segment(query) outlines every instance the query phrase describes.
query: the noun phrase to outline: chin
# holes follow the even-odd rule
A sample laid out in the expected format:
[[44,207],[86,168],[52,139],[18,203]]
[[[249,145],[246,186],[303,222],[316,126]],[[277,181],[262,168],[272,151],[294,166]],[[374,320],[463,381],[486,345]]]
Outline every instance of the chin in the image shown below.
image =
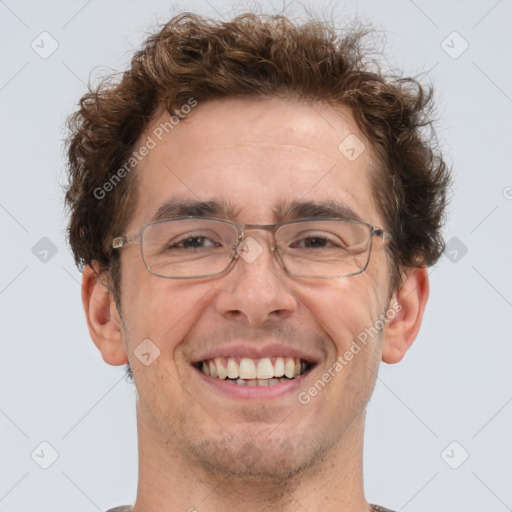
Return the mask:
[[196,461],[206,472],[228,480],[247,483],[276,484],[282,485],[314,465],[321,457],[324,450],[310,438],[306,436],[277,437],[268,432],[264,435],[250,435],[244,432],[238,432],[234,435],[225,434],[222,439],[202,441],[189,446],[191,454]]

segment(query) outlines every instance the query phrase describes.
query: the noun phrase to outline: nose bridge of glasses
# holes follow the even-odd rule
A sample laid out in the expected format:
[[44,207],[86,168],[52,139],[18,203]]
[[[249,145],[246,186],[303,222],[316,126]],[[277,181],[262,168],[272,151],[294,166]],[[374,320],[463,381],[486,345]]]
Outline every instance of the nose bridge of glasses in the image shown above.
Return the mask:
[[255,240],[258,244],[256,237],[247,234],[248,231],[252,232],[253,231],[267,232],[268,234],[266,236],[261,233],[257,238],[266,238],[269,245],[270,252],[274,252],[276,249],[275,235],[276,227],[275,225],[244,224],[239,226],[239,232],[238,239],[237,252],[241,248],[246,244],[247,246],[248,240]]

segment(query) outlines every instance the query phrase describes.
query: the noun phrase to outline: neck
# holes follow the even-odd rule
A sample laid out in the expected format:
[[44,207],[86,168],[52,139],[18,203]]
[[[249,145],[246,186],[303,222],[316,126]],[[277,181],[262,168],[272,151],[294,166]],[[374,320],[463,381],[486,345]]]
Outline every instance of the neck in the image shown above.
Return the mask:
[[137,406],[139,450],[139,477],[137,497],[133,512],[224,512],[228,510],[238,510],[242,503],[244,512],[258,512],[279,510],[285,512],[304,510],[311,512],[338,512],[346,510],[353,512],[369,512],[370,508],[364,497],[362,470],[362,456],[364,425],[364,416],[357,418],[331,448],[318,456],[313,463],[287,477],[273,480],[255,477],[248,478],[235,474],[214,472],[204,463],[186,455],[180,447],[173,445],[172,439],[164,438],[151,420]]

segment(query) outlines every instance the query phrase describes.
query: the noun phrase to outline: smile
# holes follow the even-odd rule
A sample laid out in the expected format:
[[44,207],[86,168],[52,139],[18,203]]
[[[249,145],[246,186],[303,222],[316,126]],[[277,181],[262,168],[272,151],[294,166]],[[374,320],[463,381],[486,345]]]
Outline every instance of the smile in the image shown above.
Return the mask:
[[241,386],[270,386],[291,381],[307,372],[314,364],[298,358],[286,357],[277,356],[275,357],[267,357],[256,359],[249,358],[223,357],[217,357],[199,362],[196,367],[201,370],[204,375],[220,380]]

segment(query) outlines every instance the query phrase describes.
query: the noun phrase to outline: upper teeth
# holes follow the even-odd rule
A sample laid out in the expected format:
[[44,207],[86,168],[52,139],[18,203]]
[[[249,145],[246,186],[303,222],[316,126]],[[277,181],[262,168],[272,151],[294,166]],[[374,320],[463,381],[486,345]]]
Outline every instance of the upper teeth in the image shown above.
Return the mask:
[[285,376],[290,379],[300,375],[306,368],[306,363],[297,358],[285,357],[276,357],[273,364],[271,358],[254,359],[248,358],[241,358],[239,364],[233,356],[226,359],[219,357],[202,362],[201,369],[204,374],[221,379],[268,379],[277,378]]

